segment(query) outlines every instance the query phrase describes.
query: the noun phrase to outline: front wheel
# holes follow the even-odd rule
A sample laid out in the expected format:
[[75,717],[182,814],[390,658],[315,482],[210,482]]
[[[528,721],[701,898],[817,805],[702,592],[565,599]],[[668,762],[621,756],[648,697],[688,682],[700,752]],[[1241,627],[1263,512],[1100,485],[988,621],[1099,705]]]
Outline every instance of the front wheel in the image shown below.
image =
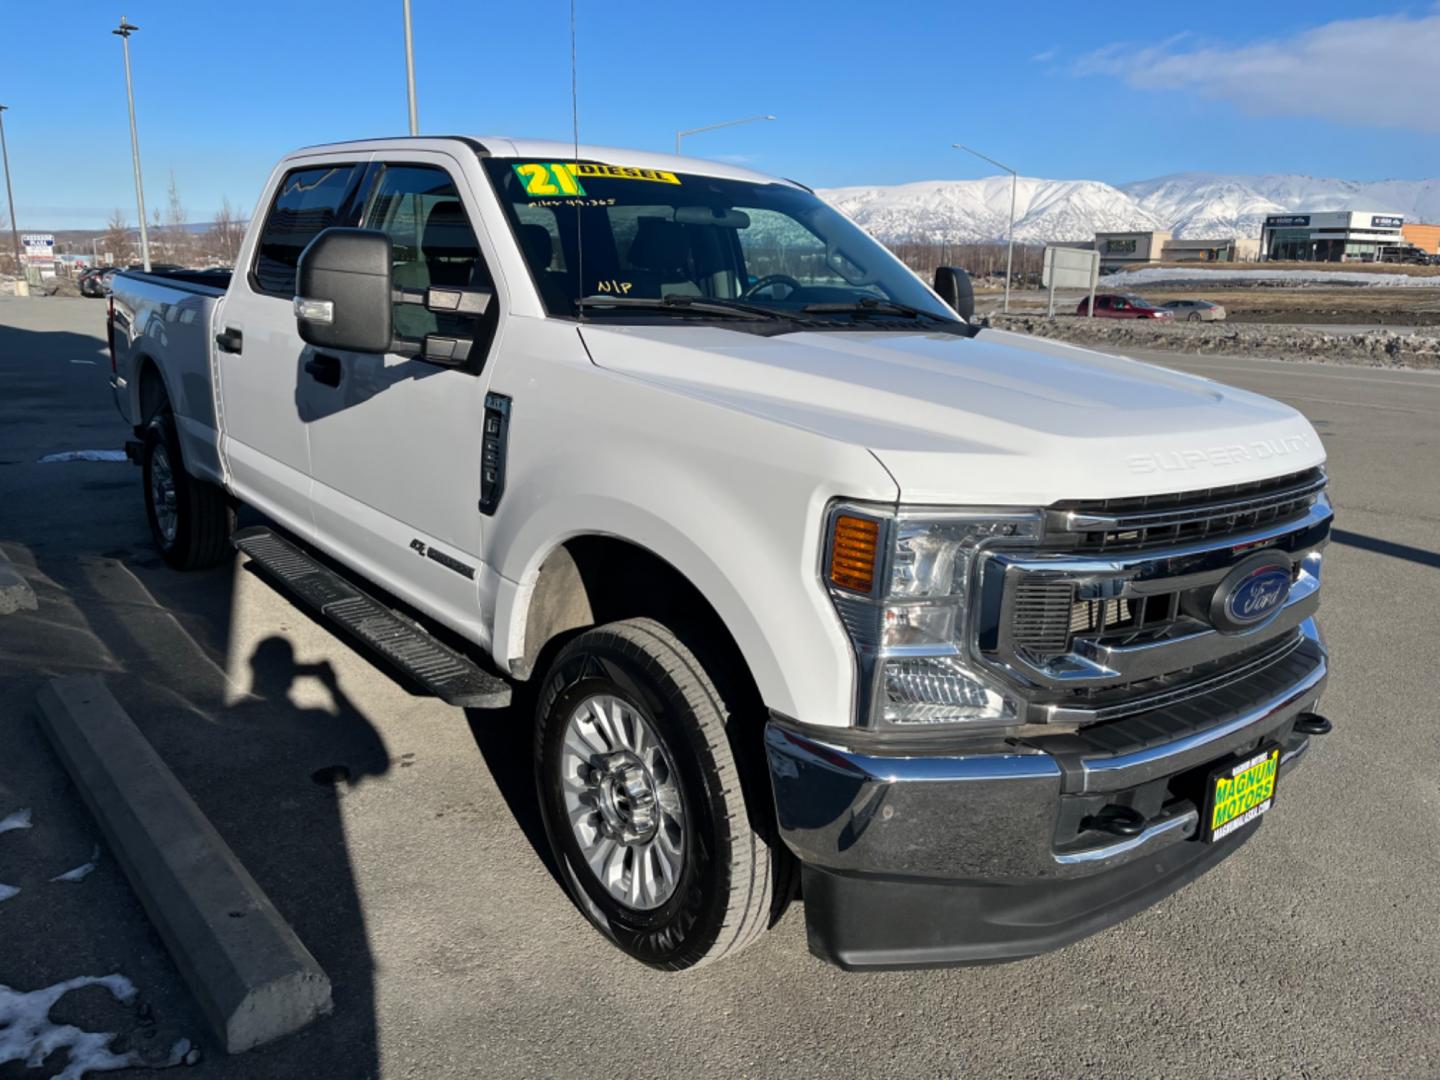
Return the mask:
[[789,893],[790,857],[778,840],[768,841],[751,817],[725,725],[731,712],[721,691],[691,650],[670,629],[650,619],[634,619],[589,630],[562,649],[545,680],[537,705],[535,758],[539,797],[549,841],[572,897],[594,925],[626,952],[657,969],[677,970],[711,962],[749,945],[766,930]]
[[194,478],[185,471],[173,416],[167,405],[156,414],[146,429],[141,459],[146,510],[153,541],[168,565],[175,569],[186,570],[209,568],[221,562],[227,554],[227,541],[234,528],[234,516],[220,487]]

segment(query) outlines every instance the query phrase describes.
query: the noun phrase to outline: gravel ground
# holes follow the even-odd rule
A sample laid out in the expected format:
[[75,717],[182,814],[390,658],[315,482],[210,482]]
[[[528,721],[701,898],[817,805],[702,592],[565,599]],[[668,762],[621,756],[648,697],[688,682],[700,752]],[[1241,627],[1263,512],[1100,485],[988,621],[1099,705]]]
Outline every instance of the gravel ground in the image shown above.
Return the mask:
[[990,314],[985,321],[988,326],[1096,347],[1104,351],[1125,352],[1136,349],[1342,364],[1357,366],[1420,370],[1440,370],[1440,337],[1427,334],[1403,334],[1381,329],[1356,333],[1337,333],[1286,325],[1168,322],[1153,320],[1086,319],[1070,315],[1051,317],[1027,314]]

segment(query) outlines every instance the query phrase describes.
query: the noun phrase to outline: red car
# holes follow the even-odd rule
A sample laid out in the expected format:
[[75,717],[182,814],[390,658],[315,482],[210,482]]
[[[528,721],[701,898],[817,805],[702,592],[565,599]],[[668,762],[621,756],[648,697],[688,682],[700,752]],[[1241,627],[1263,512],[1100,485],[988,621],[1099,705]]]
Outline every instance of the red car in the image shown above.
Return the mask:
[[[1094,313],[1095,317],[1120,318],[1143,318],[1167,320],[1173,320],[1174,312],[1151,304],[1134,294],[1097,294],[1094,300]],[[1088,298],[1078,304],[1077,315],[1087,315],[1089,302]]]

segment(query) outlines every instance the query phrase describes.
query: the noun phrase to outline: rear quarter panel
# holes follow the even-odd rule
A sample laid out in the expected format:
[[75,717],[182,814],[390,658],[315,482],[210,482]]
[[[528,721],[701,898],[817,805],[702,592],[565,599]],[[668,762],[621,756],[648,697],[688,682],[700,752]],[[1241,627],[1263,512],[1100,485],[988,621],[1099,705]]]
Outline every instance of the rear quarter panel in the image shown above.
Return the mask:
[[116,276],[113,285],[117,403],[127,422],[138,429],[148,422],[156,402],[148,381],[158,378],[175,416],[185,467],[191,474],[214,482],[223,482],[218,445],[218,425],[211,371],[211,330],[215,311],[224,293],[201,286],[169,284],[152,277],[123,273]]

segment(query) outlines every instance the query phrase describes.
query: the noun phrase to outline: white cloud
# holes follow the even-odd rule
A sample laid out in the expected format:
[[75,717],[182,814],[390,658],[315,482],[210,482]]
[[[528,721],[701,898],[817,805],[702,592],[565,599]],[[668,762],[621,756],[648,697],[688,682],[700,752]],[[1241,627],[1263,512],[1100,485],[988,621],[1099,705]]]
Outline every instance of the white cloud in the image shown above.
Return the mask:
[[1072,67],[1075,74],[1118,76],[1137,89],[1183,91],[1230,102],[1253,114],[1316,117],[1348,124],[1440,133],[1440,13],[1414,17],[1398,15],[1332,21],[1288,38],[1237,46],[1194,42],[1186,34],[1154,45],[1115,44],[1085,55]]
[[1055,47],[1050,47],[1031,56],[1030,61],[1036,63],[1046,63],[1055,59],[1059,53],[1059,49]]

